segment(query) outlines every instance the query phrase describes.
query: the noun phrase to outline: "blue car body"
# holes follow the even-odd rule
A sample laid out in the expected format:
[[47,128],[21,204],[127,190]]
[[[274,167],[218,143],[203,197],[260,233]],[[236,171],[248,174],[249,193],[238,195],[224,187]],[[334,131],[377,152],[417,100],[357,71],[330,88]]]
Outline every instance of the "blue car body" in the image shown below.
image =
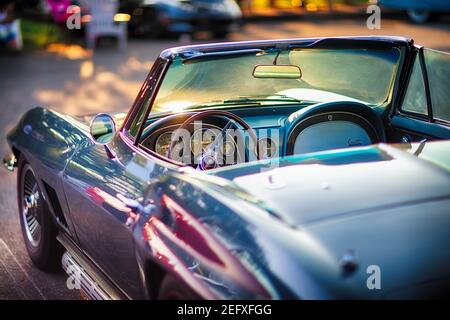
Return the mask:
[[[74,118],[38,106],[26,113],[8,135],[8,142],[20,165],[25,159],[32,168],[58,232],[57,239],[70,255],[69,260],[75,260],[95,279],[106,298],[160,299],[165,278],[171,277],[187,288],[198,297],[208,299],[328,299],[345,298],[376,299],[448,297],[450,290],[450,172],[450,141],[430,141],[450,139],[450,122],[400,111],[396,106],[408,84],[413,59],[424,51],[410,39],[391,37],[355,37],[258,41],[200,45],[166,50],[158,58],[127,116],[107,147],[94,143],[90,135],[87,118]],[[128,136],[128,128],[146,107],[147,98],[164,78],[163,70],[178,56],[192,56],[193,51],[200,58],[210,55],[273,49],[280,46],[321,50],[341,48],[398,48],[402,53],[402,66],[398,69],[392,104],[380,111],[380,118],[388,123],[384,143],[256,161],[200,172],[166,160],[154,152],[148,152]],[[275,116],[275,126],[283,126],[297,119],[288,115],[300,108],[294,105],[278,110],[270,106],[228,108],[254,125],[263,125]],[[180,120],[191,112],[156,116],[149,122]],[[381,286],[375,289],[368,282],[372,271],[381,269]],[[121,199],[125,196],[139,203],[132,211]],[[326,115],[332,115],[333,104],[324,104]],[[356,104],[349,104],[345,113],[352,112]],[[11,170],[15,161],[6,161]]]

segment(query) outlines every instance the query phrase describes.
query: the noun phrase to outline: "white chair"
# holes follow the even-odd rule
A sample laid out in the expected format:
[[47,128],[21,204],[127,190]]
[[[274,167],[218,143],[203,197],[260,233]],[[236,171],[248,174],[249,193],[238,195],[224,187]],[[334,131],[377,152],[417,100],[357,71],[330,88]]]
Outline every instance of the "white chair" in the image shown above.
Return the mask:
[[118,38],[119,46],[121,49],[125,49],[127,45],[127,22],[115,22],[114,17],[118,10],[119,4],[119,0],[82,0],[84,1],[79,1],[81,5],[88,8],[91,18],[86,27],[86,43],[88,48],[95,48],[97,39],[102,36],[114,36]]

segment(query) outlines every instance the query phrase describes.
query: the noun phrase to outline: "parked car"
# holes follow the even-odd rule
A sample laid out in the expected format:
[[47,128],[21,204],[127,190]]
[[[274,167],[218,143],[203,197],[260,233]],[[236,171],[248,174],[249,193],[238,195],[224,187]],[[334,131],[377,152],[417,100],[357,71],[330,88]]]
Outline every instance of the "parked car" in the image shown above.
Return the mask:
[[424,23],[428,21],[432,17],[442,13],[450,13],[450,1],[446,0],[378,0],[379,4],[384,7],[402,10],[405,10],[408,16],[413,22],[418,23]]
[[57,24],[64,25],[66,24],[68,18],[73,14],[77,13],[77,8],[71,6],[80,6],[81,14],[81,19],[83,23],[83,17],[89,13],[87,8],[82,4],[86,4],[86,0],[82,1],[74,0],[16,0],[16,10],[20,13],[24,14],[27,16],[47,17]]
[[173,48],[163,51],[153,66],[128,114],[100,114],[94,117],[73,117],[40,107],[27,111],[6,138],[14,154],[4,160],[9,171],[17,168],[17,198],[24,241],[31,259],[40,269],[53,270],[61,264],[85,293],[95,299],[245,299],[416,298],[447,297],[450,289],[450,126],[450,54],[422,48],[409,39],[394,37],[349,37],[220,43]]
[[173,34],[191,34],[200,31],[209,31],[216,37],[226,37],[229,32],[237,30],[240,24],[242,15],[239,7],[234,0],[191,0],[187,1],[179,0],[154,0],[150,1],[134,0],[121,1],[121,7],[120,11],[131,15],[129,26],[132,32],[136,34],[156,35]]

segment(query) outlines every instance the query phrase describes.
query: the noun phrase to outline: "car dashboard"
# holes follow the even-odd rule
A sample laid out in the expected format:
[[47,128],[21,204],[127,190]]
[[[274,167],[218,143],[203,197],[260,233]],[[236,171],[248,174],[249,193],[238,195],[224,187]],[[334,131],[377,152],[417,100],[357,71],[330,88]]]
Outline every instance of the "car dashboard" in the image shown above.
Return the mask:
[[[360,115],[341,110],[318,112],[311,116],[306,116],[300,121],[296,121],[299,114],[308,109],[308,105],[288,105],[275,107],[271,106],[227,108],[227,110],[243,119],[253,130],[256,136],[259,159],[266,159],[295,154],[300,154],[333,149],[357,146],[369,145],[381,141],[370,122]],[[191,115],[197,111],[186,111],[185,113],[157,116],[149,120],[143,134],[141,146],[165,158],[172,158],[170,151],[173,135]],[[191,151],[189,157],[183,159],[185,164],[193,164],[217,138],[218,134],[227,124],[229,120],[218,116],[207,116],[201,120],[201,128],[197,122],[187,127],[189,135],[184,143],[184,148],[189,147]],[[223,140],[220,150],[223,155],[227,156],[237,150],[238,156],[226,165],[232,165],[243,161],[249,162],[249,154],[244,155],[238,150],[236,140],[232,137]]]

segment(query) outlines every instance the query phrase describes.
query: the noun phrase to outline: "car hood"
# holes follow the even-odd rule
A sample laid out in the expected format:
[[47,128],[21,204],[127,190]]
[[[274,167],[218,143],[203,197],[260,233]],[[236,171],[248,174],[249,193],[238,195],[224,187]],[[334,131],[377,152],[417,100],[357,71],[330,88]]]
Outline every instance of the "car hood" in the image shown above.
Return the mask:
[[[420,203],[382,209],[364,214],[343,216],[338,219],[328,220],[312,223],[305,228],[306,232],[314,239],[320,239],[321,244],[333,258],[336,266],[341,266],[341,274],[335,274],[336,289],[334,296],[345,295],[349,291],[343,289],[352,288],[352,296],[359,297],[384,298],[435,298],[447,296],[450,292],[450,252],[447,245],[450,240],[450,199],[443,199]],[[375,272],[379,273],[379,288],[370,290],[367,282],[374,283],[368,279]],[[343,259],[351,259],[357,270],[346,275],[343,265]]]
[[426,144],[389,146],[384,144],[369,147],[338,150],[283,158],[216,170],[211,173],[231,180],[242,189],[265,202],[267,206],[288,222],[295,225],[301,225],[349,214],[364,213],[381,209],[449,197],[450,193],[450,169],[448,150],[450,150],[450,142],[431,142]]
[[[270,168],[270,162],[265,161],[232,168],[216,170],[214,174],[230,180],[260,201],[284,222],[285,227],[278,227],[276,223],[259,223],[260,233],[271,239],[264,240],[271,247],[279,247],[270,250],[276,275],[300,297],[308,299],[330,298],[419,298],[443,296],[450,287],[450,252],[447,247],[450,240],[450,187],[449,158],[450,142],[431,142],[422,144],[388,145],[383,144],[367,147],[332,151],[281,159],[276,168]],[[381,290],[369,290],[368,281],[375,269],[380,271]],[[302,270],[302,279],[293,279],[293,270]],[[346,271],[346,262],[350,263],[350,272]],[[284,261],[278,267],[277,261]]]

